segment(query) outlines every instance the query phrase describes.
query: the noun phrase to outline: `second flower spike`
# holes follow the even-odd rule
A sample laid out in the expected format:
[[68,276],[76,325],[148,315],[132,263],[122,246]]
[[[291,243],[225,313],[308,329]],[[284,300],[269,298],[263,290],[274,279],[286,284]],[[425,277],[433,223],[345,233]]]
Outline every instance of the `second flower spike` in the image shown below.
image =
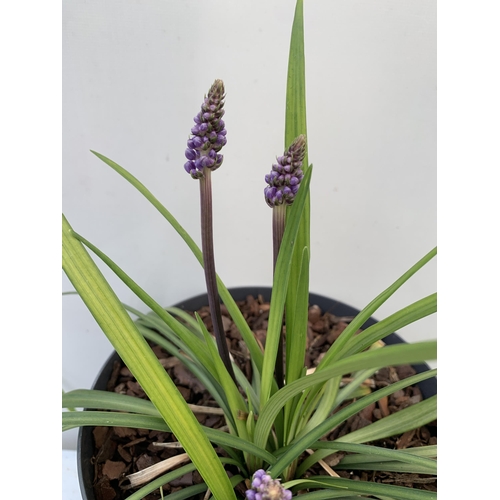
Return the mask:
[[264,191],[266,203],[272,208],[279,205],[292,203],[299,188],[300,183],[303,177],[303,173],[301,169],[306,150],[306,137],[300,134],[293,142],[283,156],[277,158],[277,163],[272,165],[272,171],[264,177],[268,185]]
[[224,85],[222,80],[216,79],[212,85],[201,106],[201,110],[194,118],[195,125],[191,128],[191,136],[187,143],[188,147],[184,153],[188,161],[184,165],[185,170],[196,180],[204,176],[203,169],[207,168],[211,170],[216,170],[222,163],[223,159],[223,155],[218,153],[227,142],[225,124],[221,117],[224,115]]

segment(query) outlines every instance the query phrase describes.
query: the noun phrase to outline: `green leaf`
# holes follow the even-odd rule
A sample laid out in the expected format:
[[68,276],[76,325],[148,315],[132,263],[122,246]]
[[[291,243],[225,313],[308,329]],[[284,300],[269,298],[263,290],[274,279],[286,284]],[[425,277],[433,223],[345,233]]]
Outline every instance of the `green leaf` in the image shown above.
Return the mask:
[[[288,65],[286,96],[285,137],[285,149],[289,146],[295,138],[302,134],[307,135],[305,72],[304,31],[303,4],[303,0],[297,0],[295,9],[294,18],[292,26]],[[306,152],[303,171],[307,170],[308,161]],[[300,247],[308,246],[308,242],[304,242],[303,246]]]
[[433,396],[418,403],[403,409],[384,418],[339,438],[339,442],[361,443],[381,439],[403,433],[409,430],[417,428],[430,422],[437,418],[437,396]]
[[336,451],[344,451],[350,453],[354,453],[357,455],[347,455],[345,458],[352,460],[342,461],[334,467],[337,469],[341,466],[341,468],[357,469],[359,464],[364,466],[371,461],[371,466],[379,468],[363,467],[369,470],[386,470],[385,465],[390,463],[407,464],[407,472],[437,475],[437,464],[435,460],[408,452],[410,450],[395,450],[362,444],[357,444],[342,442],[338,440],[333,441],[319,441],[312,444],[310,448],[319,451],[309,456],[300,464],[300,471],[305,471],[315,463]]
[[115,426],[162,431],[163,432],[172,432],[172,429],[168,426],[163,418],[150,415],[146,415],[135,413],[127,413],[121,412],[85,410],[86,411],[66,412],[62,412],[62,418],[63,432],[74,428],[86,426],[102,426],[104,427]]
[[[302,328],[293,332],[287,328],[286,333],[286,363],[285,372],[286,384],[289,384],[295,380],[299,379],[305,371],[305,358],[307,338],[307,328]],[[296,317],[294,321],[295,325],[301,325],[308,321],[308,308],[299,307],[301,303],[308,303],[309,293],[309,252],[307,247],[303,249],[302,260],[296,297],[296,306],[293,310]],[[284,424],[284,438],[283,443],[289,442],[287,436],[293,436],[297,420],[294,416],[295,413],[301,411],[301,407],[297,405],[299,400],[295,398],[290,400],[285,407]],[[305,313],[306,318],[300,317]]]
[[142,325],[139,319],[136,323],[140,332],[144,337],[160,346],[168,352],[179,359],[212,396],[219,406],[224,412],[228,425],[234,425],[232,418],[231,411],[225,394],[221,386],[204,365],[197,363],[195,358],[188,358],[184,353],[189,353],[188,348],[183,352],[179,351],[160,334]]
[[[143,487],[138,490],[133,492],[126,500],[142,500],[149,494],[153,492],[171,481],[183,476],[184,475],[197,469],[193,464],[189,464],[182,466],[175,470],[161,476],[153,480]],[[222,464],[227,462],[221,458]],[[170,498],[170,494],[169,496],[166,498]]]
[[[184,344],[182,347],[188,346],[194,359],[207,368],[213,374],[215,369],[212,360],[207,354],[204,342],[190,330],[171,315],[146,292],[103,252],[82,236],[77,233],[73,232],[73,237],[77,239],[91,250],[125,283],[130,290],[134,293],[149,307],[155,312],[158,318],[154,316],[147,316],[133,309],[135,315],[139,316],[146,322],[162,331],[172,342],[176,343],[176,337],[169,335],[172,331]],[[162,323],[163,322],[170,330],[164,330]],[[157,320],[160,318],[161,322]]]
[[[425,445],[427,446],[422,446],[407,448],[400,450],[390,450],[394,453],[399,453],[410,454],[414,456],[435,459],[437,456],[437,445]],[[343,463],[348,464],[352,467],[359,463],[369,460],[373,460],[376,458],[371,456],[369,449],[366,454],[358,454],[346,455],[342,460]],[[357,445],[342,443],[342,445],[355,446],[368,446],[366,445]],[[377,460],[381,462],[387,461],[385,460],[387,459],[378,457]]]
[[437,248],[434,248],[391,285],[374,299],[356,316],[332,345],[317,367],[317,371],[321,371],[333,361],[339,358],[346,345],[353,336],[382,304],[389,298],[412,276],[437,254]]
[[315,373],[302,378],[285,387],[272,396],[259,415],[255,431],[255,443],[264,447],[276,416],[289,399],[309,388],[322,383],[337,375],[342,375],[364,369],[379,368],[386,366],[417,363],[430,359],[434,359],[436,355],[437,345],[436,341],[431,341],[412,344],[402,344],[385,347],[377,350],[360,353],[338,361],[334,366],[326,368],[321,371],[316,370]]
[[192,331],[202,339],[202,335],[198,328],[198,325],[195,319],[187,312],[179,308],[175,307],[167,307],[166,310],[171,314],[178,317],[180,320],[181,318]]
[[[372,403],[377,401],[382,397],[390,394],[400,389],[431,377],[436,373],[435,369],[416,375],[390,385],[371,394],[366,396],[342,409],[327,419],[308,433],[286,448],[277,461],[269,471],[272,476],[275,477],[294,460],[297,458],[317,440],[348,418]],[[257,437],[257,433],[262,416],[257,422],[255,443],[259,444]],[[416,406],[423,404],[419,403]],[[418,428],[418,425],[413,426]]]
[[[179,440],[178,434],[173,431],[165,422],[162,418],[156,417],[149,415],[143,415],[128,413],[105,411],[89,411],[63,412],[62,415],[63,431],[84,426],[126,427],[140,429],[157,430],[163,432],[174,432]],[[276,463],[276,458],[272,454],[250,442],[233,435],[209,427],[199,426],[208,440],[220,446],[228,448],[233,448],[258,457],[270,464]],[[196,447],[198,443],[193,443]]]
[[360,371],[354,377],[352,381],[345,386],[339,390],[337,397],[333,406],[336,407],[340,405],[344,401],[350,398],[354,398],[357,390],[358,390],[365,380],[369,379],[377,370],[372,368],[372,369]]
[[[201,265],[203,266],[203,257],[200,249],[189,235],[173,216],[145,186],[136,178],[126,170],[115,162],[101,154],[94,151],[90,151],[97,157],[113,169],[139,191],[166,219],[185,242]],[[220,297],[226,306],[230,315],[241,334],[251,354],[251,356],[258,370],[262,370],[263,354],[253,334],[246,321],[234,300],[220,278],[217,276],[217,284]]]
[[[369,495],[383,495],[398,500],[428,500],[437,498],[436,493],[424,490],[417,489],[365,481],[355,481],[353,480],[326,476],[317,476],[313,478],[290,481],[282,485],[288,488],[299,485],[302,488],[323,488],[342,489],[344,493],[353,492]],[[310,497],[306,494],[303,498],[322,498],[320,497]]]
[[63,214],[62,236],[63,269],[77,291],[113,346],[183,446],[202,476],[216,496],[229,499],[236,498],[224,469],[219,461],[213,448],[184,399],[127,313],[116,295],[82,245],[75,237],[71,227]]
[[[298,328],[289,335],[287,328],[286,353],[286,382],[288,384],[300,378],[305,364],[305,357],[307,337],[307,327],[305,328]],[[295,307],[291,310],[295,314],[294,325],[307,325],[308,315],[308,308],[299,307],[303,304],[308,304],[309,296],[309,251],[306,246],[303,250],[301,264],[299,271],[298,280],[296,287],[296,300]]]
[[248,439],[245,422],[238,418],[240,413],[248,413],[248,408],[231,376],[227,370],[220,356],[213,339],[204,324],[197,312],[196,317],[200,329],[205,338],[205,342],[208,351],[214,362],[217,373],[218,379],[226,395],[229,405],[231,411],[231,415],[237,427],[233,428],[233,432],[237,432],[238,436],[244,439]]
[[435,293],[417,301],[369,327],[359,334],[349,340],[341,356],[347,356],[354,353],[363,351],[377,341],[382,339],[391,333],[400,329],[416,321],[436,312],[437,308],[437,294]]
[[[336,469],[377,470],[396,472],[419,473],[424,474],[429,473],[426,467],[419,468],[415,465],[409,466],[398,460],[392,460],[388,458],[373,455],[368,451],[367,453],[353,454],[345,456],[340,463],[335,466]],[[437,449],[437,445],[430,445],[400,450],[391,450],[391,452],[397,454],[402,453],[419,457],[429,458],[433,458],[436,465]],[[326,457],[328,452],[324,450],[319,450],[305,460],[307,460],[317,454],[317,461]],[[366,446],[364,445],[354,445],[350,444],[350,446]],[[431,473],[436,475],[436,472]]]
[[[163,475],[152,481],[145,486],[131,494],[126,500],[141,500],[151,493],[158,489],[162,486],[196,469],[193,464],[188,464],[175,470]],[[177,500],[184,498],[191,498],[194,494],[203,492],[208,488],[204,483],[197,486],[196,490],[189,490],[189,488],[184,488],[177,492],[187,496],[176,496]],[[225,464],[240,465],[231,459],[220,457],[221,463]],[[235,476],[230,479],[233,487],[244,479],[239,476]],[[171,500],[175,498],[176,492],[165,497]],[[203,485],[203,489],[199,487]]]
[[160,413],[150,401],[127,395],[107,391],[79,389],[64,394],[62,398],[62,408],[68,408],[72,406],[76,408],[103,409],[154,416],[161,419]]
[[286,296],[286,290],[291,267],[291,257],[300,221],[301,214],[304,207],[309,188],[312,170],[312,166],[303,177],[300,187],[290,211],[277,260],[274,275],[266,341],[262,374],[260,400],[262,408],[269,398],[273,381],[279,340],[281,335],[283,312]]
[[[287,289],[286,298],[285,315],[287,338],[286,360],[287,384],[297,378],[297,373],[295,369],[296,355],[301,352],[288,347],[291,340],[307,331],[308,309],[308,293],[304,294],[304,289],[309,291],[309,259],[310,237],[310,195],[308,191],[300,220],[296,237],[296,245],[291,257],[290,277],[288,286],[280,285]],[[285,138],[285,149],[301,134],[305,135],[307,140],[305,59],[303,1],[297,0],[291,34],[288,67],[286,95]],[[307,146],[302,168],[304,175],[309,169],[308,148]],[[287,215],[286,224],[290,223],[288,219],[294,205],[287,207]],[[307,248],[307,255],[303,254],[303,248]],[[293,359],[287,358],[293,352]]]
[[367,498],[361,496],[356,492],[351,492],[344,490],[340,490],[336,491],[332,489],[326,490],[319,490],[303,494],[300,495],[301,499],[308,500],[328,500],[332,499],[343,500],[350,500],[353,498]]

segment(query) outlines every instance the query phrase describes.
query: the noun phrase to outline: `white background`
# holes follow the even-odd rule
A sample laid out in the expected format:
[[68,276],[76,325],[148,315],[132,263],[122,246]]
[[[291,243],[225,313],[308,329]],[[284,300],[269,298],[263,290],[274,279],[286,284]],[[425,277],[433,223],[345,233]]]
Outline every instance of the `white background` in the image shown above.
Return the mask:
[[[75,0],[63,3],[63,105],[62,208],[72,227],[105,252],[160,303],[167,306],[205,291],[203,271],[180,238],[156,210],[123,179],[89,152],[90,148],[109,157],[138,177],[199,243],[199,213],[198,184],[183,169],[186,140],[205,93],[215,78],[223,78],[227,91],[225,120],[228,133],[223,166],[213,174],[215,250],[218,273],[228,287],[272,284],[271,211],[263,201],[264,176],[283,149],[286,72],[294,1],[243,2],[225,1],[124,1]],[[311,190],[311,290],[361,308],[436,245],[436,6],[434,1],[369,0],[317,1],[304,2],[309,160],[315,166]],[[66,295],[63,300],[63,389],[89,388],[112,348],[78,297]],[[437,290],[435,260],[416,275],[373,316],[379,319]],[[432,316],[398,332],[408,341],[436,338],[436,322]],[[105,272],[123,302],[144,310],[144,306],[109,273]],[[66,433],[62,446],[73,448],[75,433]],[[73,290],[71,284],[63,277],[63,291]]]

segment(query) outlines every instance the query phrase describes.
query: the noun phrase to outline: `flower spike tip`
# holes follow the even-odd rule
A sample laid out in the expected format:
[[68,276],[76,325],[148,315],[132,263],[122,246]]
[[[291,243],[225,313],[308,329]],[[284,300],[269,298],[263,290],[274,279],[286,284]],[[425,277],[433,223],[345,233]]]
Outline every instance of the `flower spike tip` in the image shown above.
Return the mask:
[[201,110],[194,118],[195,125],[191,128],[191,136],[187,142],[187,147],[185,154],[188,161],[184,164],[185,170],[195,179],[199,179],[204,176],[203,169],[207,168],[211,170],[216,170],[222,163],[223,159],[223,155],[219,153],[220,149],[227,143],[225,124],[221,117],[224,115],[224,85],[222,80],[216,79],[212,85],[201,106]]

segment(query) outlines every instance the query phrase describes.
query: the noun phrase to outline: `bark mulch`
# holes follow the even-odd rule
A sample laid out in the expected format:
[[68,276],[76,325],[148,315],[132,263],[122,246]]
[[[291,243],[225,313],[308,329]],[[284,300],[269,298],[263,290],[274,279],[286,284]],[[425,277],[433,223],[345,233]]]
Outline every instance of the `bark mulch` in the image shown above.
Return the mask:
[[[92,460],[95,474],[94,489],[96,500],[124,500],[135,490],[127,489],[128,481],[125,476],[141,470],[184,451],[178,449],[157,447],[153,443],[175,442],[175,437],[171,433],[118,427],[96,427],[93,431],[95,443],[95,452]],[[420,401],[423,397],[418,387],[412,385],[366,408],[335,429],[323,439],[333,440]],[[306,356],[307,366],[314,367],[352,318],[339,318],[328,312],[324,313],[313,304],[309,309],[309,319]],[[176,358],[170,356],[158,346],[153,346],[154,351],[188,403],[205,406],[218,406],[207,391]],[[339,476],[350,479],[392,484],[433,491],[437,491],[436,477],[418,474],[346,470],[336,470]],[[430,424],[394,437],[371,443],[391,449],[403,449],[409,447],[437,444],[437,421]],[[237,303],[259,341],[264,345],[270,305],[260,296],[256,298],[250,296],[246,300]],[[248,353],[239,333],[223,305],[223,321],[231,353],[245,374],[251,378],[251,365]],[[116,362],[106,390],[147,399],[145,393],[126,367],[120,362]],[[413,368],[409,365],[381,369],[373,377],[375,386],[380,387],[415,374]],[[163,496],[185,487],[202,482],[200,475],[195,471],[163,486]],[[220,428],[225,425],[223,416],[197,415],[199,422],[207,427]],[[335,453],[323,460],[334,469],[345,454]],[[197,311],[210,331],[213,327],[207,307]],[[326,471],[316,464],[306,475],[326,475]],[[157,500],[162,497],[158,490],[144,498],[148,500]],[[240,484],[239,493],[244,497],[245,486]],[[198,498],[203,499],[205,494],[200,494]]]

